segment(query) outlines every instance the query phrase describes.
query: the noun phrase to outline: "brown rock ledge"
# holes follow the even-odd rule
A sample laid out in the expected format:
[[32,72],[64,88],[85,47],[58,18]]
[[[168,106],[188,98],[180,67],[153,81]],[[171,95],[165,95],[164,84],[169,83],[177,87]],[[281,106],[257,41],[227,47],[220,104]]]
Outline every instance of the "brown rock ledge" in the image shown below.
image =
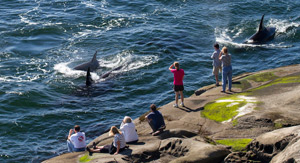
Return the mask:
[[[74,153],[69,153],[44,161],[48,163],[66,162],[79,162],[80,158],[86,157],[86,162],[185,162],[216,162],[222,162],[230,152],[225,146],[213,145],[214,140],[220,139],[249,138],[255,139],[248,146],[248,151],[255,151],[255,147],[253,143],[258,142],[262,144],[259,136],[266,133],[282,127],[295,126],[300,124],[300,112],[299,108],[300,104],[300,65],[293,65],[284,67],[252,73],[248,73],[235,77],[233,81],[234,85],[233,92],[225,93],[221,93],[221,87],[210,85],[197,90],[194,95],[185,99],[185,107],[175,108],[172,107],[174,101],[159,108],[165,118],[167,128],[165,132],[158,136],[152,136],[149,134],[150,128],[143,118],[138,118],[134,120],[140,138],[139,144],[131,145],[129,149],[115,156],[114,155],[95,153],[91,156],[88,156],[88,152]],[[235,118],[236,123],[234,126],[232,121],[226,122],[218,122],[202,117],[201,112],[205,105],[222,97],[230,97],[241,93],[246,93],[259,100],[259,108],[242,116]],[[259,162],[265,162],[264,159],[271,160],[277,162],[282,159],[289,161],[289,159],[297,159],[296,157],[292,157],[285,158],[286,155],[281,152],[287,152],[287,148],[295,148],[299,146],[298,140],[293,136],[293,144],[288,145],[279,151],[272,151],[271,154],[265,154],[261,161],[256,153],[237,152],[238,154],[231,153],[227,158],[232,160],[228,162],[248,162],[252,157]],[[113,141],[106,132],[91,142],[89,146],[94,142],[100,145],[109,144]],[[290,130],[282,131],[289,135]],[[290,152],[290,156],[298,154]],[[276,148],[276,142],[271,146]],[[268,153],[268,145],[265,147]]]

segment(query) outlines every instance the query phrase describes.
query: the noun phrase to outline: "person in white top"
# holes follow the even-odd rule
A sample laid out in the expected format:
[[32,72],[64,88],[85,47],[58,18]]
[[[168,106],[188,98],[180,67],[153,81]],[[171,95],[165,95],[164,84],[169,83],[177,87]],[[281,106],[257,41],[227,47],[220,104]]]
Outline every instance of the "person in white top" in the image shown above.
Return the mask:
[[[85,134],[84,132],[80,132],[80,127],[79,125],[75,125],[74,129],[70,129],[67,142],[68,151],[71,152],[76,152],[85,151],[86,145],[86,139]],[[74,134],[72,134],[73,132],[74,130]]]
[[138,141],[138,137],[135,127],[134,123],[133,123],[131,118],[129,116],[125,116],[121,124],[120,129],[122,132],[125,138],[126,143],[129,144],[133,144],[137,142]]

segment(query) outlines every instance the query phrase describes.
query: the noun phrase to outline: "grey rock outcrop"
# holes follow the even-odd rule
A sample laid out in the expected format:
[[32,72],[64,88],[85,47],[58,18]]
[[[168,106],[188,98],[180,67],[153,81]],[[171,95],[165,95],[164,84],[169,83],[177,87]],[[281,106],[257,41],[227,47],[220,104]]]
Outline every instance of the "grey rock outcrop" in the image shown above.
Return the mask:
[[226,157],[225,162],[231,162],[235,161],[240,162],[246,162],[250,160],[254,161],[258,161],[262,163],[280,163],[287,162],[285,163],[296,162],[300,162],[300,126],[295,126],[293,127],[283,128],[266,133],[259,136],[250,143],[247,147],[247,152],[238,152],[232,153]]

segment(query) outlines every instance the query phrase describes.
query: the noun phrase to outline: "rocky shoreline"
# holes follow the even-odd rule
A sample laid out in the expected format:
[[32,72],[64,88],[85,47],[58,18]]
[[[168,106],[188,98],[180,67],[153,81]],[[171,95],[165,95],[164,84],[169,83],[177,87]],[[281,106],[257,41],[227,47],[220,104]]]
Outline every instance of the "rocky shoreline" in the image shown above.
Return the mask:
[[[185,107],[173,108],[173,102],[160,107],[160,110],[164,116],[167,128],[163,133],[157,136],[149,135],[150,127],[144,119],[144,115],[134,120],[139,136],[139,143],[132,145],[126,150],[117,155],[112,155],[100,153],[95,153],[91,156],[86,152],[67,153],[45,161],[45,163],[92,162],[105,162],[109,163],[118,162],[163,162],[199,162],[203,163],[242,162],[271,162],[275,163],[290,162],[300,162],[300,154],[299,150],[300,142],[300,101],[300,65],[292,65],[273,69],[260,71],[253,73],[246,73],[233,78],[233,92],[225,93],[221,93],[221,87],[210,85],[196,90],[194,95],[185,99]],[[106,133],[90,142],[89,147],[94,142],[99,145],[111,144],[112,138]]]

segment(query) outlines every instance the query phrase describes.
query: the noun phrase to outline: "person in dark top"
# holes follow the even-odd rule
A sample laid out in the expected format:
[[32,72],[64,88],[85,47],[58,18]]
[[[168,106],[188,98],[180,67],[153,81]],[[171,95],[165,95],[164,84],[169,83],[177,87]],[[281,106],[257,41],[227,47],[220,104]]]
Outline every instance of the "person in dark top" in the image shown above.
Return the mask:
[[163,116],[162,116],[161,112],[158,111],[156,106],[157,105],[153,104],[150,106],[151,112],[152,113],[150,113],[145,117],[147,120],[149,124],[153,131],[153,132],[150,133],[154,136],[159,134],[166,128]]

